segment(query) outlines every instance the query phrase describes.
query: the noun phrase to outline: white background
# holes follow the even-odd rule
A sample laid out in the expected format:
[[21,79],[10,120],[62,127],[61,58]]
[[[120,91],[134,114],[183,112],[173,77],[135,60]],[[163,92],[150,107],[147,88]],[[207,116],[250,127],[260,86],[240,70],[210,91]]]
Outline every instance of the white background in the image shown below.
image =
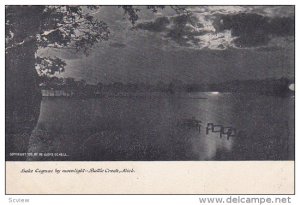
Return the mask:
[[[298,91],[298,84],[300,77],[297,71],[297,66],[299,63],[297,60],[300,57],[298,51],[300,46],[298,41],[299,33],[299,23],[300,3],[297,4],[297,0],[247,0],[221,0],[184,0],[150,0],[128,0],[124,1],[118,0],[38,0],[2,0],[0,3],[0,23],[1,27],[0,38],[1,73],[0,77],[1,87],[0,85],[1,105],[0,109],[1,115],[0,122],[0,130],[1,134],[0,141],[1,154],[0,175],[0,204],[23,204],[21,203],[9,203],[9,198],[17,199],[21,198],[30,199],[30,203],[24,203],[26,204],[39,205],[56,204],[60,205],[65,204],[87,204],[91,205],[96,204],[98,205],[103,204],[107,205],[114,204],[136,204],[140,205],[149,204],[169,204],[173,205],[182,204],[190,205],[199,204],[199,197],[212,197],[214,196],[184,195],[161,195],[157,196],[153,195],[120,195],[110,195],[106,196],[102,195],[81,195],[77,196],[73,195],[69,196],[58,195],[38,196],[27,196],[15,195],[13,196],[5,195],[4,159],[5,130],[4,115],[5,117],[5,40],[5,4],[14,4],[18,5],[23,4],[38,4],[78,4],[76,5],[84,4],[109,5],[113,4],[120,5],[126,4],[131,5],[136,5],[140,4],[149,5],[166,5],[170,4],[177,5],[183,4],[188,5],[221,5],[226,4],[235,5],[233,4],[242,5],[296,5],[296,88]],[[297,139],[300,135],[299,131],[300,123],[298,120],[298,116],[300,116],[299,103],[297,96],[296,97],[296,159],[300,158],[297,149],[299,142]],[[296,195],[289,196],[292,198],[292,204],[300,204],[299,179],[297,172],[299,169],[300,162],[296,162]],[[279,196],[269,196],[272,197],[281,197]],[[247,196],[251,198],[256,196]],[[222,196],[225,198],[228,196]]]

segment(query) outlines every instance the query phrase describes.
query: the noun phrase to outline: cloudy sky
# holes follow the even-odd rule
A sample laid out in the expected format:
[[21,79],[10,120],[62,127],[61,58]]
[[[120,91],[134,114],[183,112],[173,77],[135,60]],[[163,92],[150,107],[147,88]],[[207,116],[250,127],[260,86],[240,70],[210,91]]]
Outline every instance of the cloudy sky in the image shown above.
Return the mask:
[[214,83],[232,80],[256,79],[288,77],[294,78],[294,7],[290,6],[199,6],[186,8],[192,12],[190,16],[178,14],[171,8],[166,8],[154,13],[141,8],[138,22],[133,26],[128,20],[121,9],[116,7],[102,7],[99,12],[94,14],[99,20],[103,20],[110,26],[111,36],[109,41],[100,43],[91,51],[89,57],[69,49],[63,50],[42,50],[43,55],[53,55],[65,59],[67,63],[66,71],[61,76],[83,79],[91,83],[101,82],[105,83],[116,82],[130,83],[143,82],[155,84],[159,81],[169,82],[176,79],[188,83]]

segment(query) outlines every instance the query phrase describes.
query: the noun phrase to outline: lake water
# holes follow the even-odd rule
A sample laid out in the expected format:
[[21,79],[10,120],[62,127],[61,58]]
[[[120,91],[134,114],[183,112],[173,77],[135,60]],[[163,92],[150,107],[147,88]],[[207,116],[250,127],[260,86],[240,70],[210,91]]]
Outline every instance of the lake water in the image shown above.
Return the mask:
[[[43,157],[29,158],[29,160],[74,160],[87,161],[140,160],[144,161],[153,160],[285,160],[294,160],[294,99],[290,97],[285,98],[259,95],[239,95],[222,93],[196,93],[192,94],[152,94],[133,96],[127,96],[80,99],[61,97],[43,97],[38,124],[30,139],[29,152],[46,153]],[[206,132],[207,123],[235,128],[238,133],[228,139],[225,134],[222,138],[219,133]],[[196,120],[202,121],[200,128],[188,123]]]

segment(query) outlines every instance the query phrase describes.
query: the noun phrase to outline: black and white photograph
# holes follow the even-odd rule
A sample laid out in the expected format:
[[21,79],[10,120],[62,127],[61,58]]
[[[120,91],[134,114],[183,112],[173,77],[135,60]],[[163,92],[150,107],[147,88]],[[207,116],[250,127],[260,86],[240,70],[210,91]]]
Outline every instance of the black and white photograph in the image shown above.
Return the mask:
[[273,5],[222,5],[177,6],[163,5],[137,6],[125,5],[115,6],[83,5],[5,5],[5,161],[259,161],[264,160],[273,161],[294,160],[295,156],[295,6]]

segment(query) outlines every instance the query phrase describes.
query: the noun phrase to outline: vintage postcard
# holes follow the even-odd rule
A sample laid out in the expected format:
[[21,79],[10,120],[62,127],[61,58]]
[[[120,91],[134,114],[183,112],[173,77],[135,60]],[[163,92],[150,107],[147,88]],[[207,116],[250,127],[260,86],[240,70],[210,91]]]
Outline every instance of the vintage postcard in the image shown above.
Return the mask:
[[192,6],[161,5],[157,6],[41,5],[6,5],[5,10],[5,155],[6,163],[6,194],[294,194],[295,126],[295,6],[274,5],[262,6],[231,5],[215,6],[206,5]]

